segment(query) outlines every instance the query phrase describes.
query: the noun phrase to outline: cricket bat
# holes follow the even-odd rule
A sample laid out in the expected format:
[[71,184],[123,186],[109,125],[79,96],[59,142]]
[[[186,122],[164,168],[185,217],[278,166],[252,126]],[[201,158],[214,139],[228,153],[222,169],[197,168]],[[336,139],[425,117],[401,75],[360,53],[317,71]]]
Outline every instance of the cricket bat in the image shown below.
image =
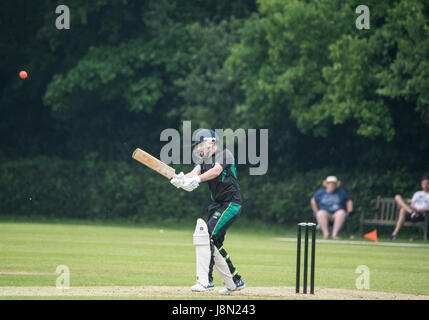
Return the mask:
[[136,148],[131,157],[143,164],[154,170],[162,175],[167,178],[170,179],[174,176],[175,172],[175,169],[171,167],[144,151],[139,148]]

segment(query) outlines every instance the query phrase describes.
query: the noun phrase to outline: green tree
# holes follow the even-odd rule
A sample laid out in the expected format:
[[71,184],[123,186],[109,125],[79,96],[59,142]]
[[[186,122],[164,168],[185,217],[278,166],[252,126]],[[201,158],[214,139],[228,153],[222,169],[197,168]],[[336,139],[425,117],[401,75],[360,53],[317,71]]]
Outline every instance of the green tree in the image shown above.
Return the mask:
[[379,79],[380,85],[377,91],[380,95],[393,99],[403,99],[409,104],[414,106],[416,111],[421,114],[421,120],[429,125],[429,93],[427,89],[429,84],[429,5],[426,1],[410,0],[412,1],[402,1],[389,10],[385,25],[379,32],[379,38],[387,45],[384,54],[394,53],[391,57],[391,62],[388,68],[384,68],[376,77]]

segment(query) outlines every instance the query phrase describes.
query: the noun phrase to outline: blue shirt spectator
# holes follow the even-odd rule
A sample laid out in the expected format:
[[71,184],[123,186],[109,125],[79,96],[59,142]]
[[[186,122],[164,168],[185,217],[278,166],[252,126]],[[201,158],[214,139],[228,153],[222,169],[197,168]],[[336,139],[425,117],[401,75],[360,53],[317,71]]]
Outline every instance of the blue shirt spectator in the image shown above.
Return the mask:
[[323,182],[324,188],[317,191],[311,199],[310,201],[314,216],[323,234],[323,239],[328,239],[330,233],[329,226],[329,222],[333,222],[332,235],[333,240],[338,238],[338,233],[342,227],[347,217],[353,210],[353,203],[346,192],[342,189],[339,188],[341,182],[334,176],[328,176]]
[[347,193],[342,189],[336,189],[331,193],[327,192],[325,188],[318,190],[313,196],[319,206],[319,210],[325,210],[332,214],[341,209],[347,210],[346,204],[350,199]]

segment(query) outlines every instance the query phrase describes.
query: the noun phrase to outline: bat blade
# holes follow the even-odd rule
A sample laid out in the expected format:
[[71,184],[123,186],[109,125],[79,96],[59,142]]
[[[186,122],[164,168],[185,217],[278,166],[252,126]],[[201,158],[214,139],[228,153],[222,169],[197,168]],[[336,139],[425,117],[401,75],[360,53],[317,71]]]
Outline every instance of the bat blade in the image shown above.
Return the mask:
[[143,164],[157,172],[167,178],[170,179],[174,176],[175,172],[175,169],[169,166],[158,159],[154,157],[148,153],[144,151],[139,148],[137,148],[133,153],[132,158],[133,158]]

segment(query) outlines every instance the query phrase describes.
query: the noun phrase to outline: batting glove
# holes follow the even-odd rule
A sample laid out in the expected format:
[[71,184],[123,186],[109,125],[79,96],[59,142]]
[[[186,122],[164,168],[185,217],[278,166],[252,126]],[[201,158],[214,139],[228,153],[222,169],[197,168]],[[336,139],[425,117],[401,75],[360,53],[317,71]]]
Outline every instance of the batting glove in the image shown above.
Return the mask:
[[183,180],[186,179],[186,178],[183,172],[178,173],[180,174],[175,174],[171,180],[170,179],[170,183],[174,185],[177,188],[181,188],[182,184],[183,184]]
[[192,191],[198,187],[201,181],[198,175],[194,175],[193,177],[189,178],[185,178],[182,182],[182,189],[183,189],[189,192]]

